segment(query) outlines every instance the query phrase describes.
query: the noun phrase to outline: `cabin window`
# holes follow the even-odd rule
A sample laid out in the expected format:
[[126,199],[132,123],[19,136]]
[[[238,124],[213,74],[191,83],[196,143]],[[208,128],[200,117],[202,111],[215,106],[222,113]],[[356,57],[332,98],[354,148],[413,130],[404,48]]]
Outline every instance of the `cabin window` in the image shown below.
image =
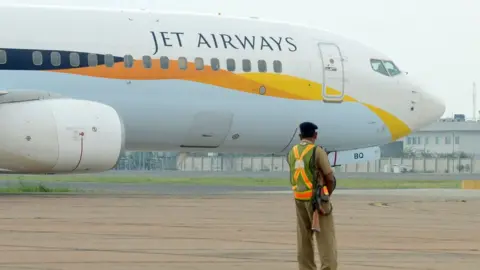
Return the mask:
[[59,52],[51,52],[50,57],[51,64],[56,67],[60,66],[61,62],[61,56]]
[[246,72],[250,72],[251,70],[251,61],[247,59],[243,59],[242,62],[243,71]]
[[43,56],[41,52],[39,51],[34,51],[32,55],[32,57],[34,65],[39,66],[43,64]]
[[197,70],[203,70],[204,68],[204,63],[203,58],[201,58],[197,57],[196,59],[195,57],[195,66]]
[[0,64],[6,64],[7,62],[7,54],[5,50],[0,50]]
[[184,57],[180,57],[178,60],[178,65],[181,70],[185,70],[187,69],[187,65],[188,63],[186,58]]
[[134,60],[132,55],[125,55],[124,58],[124,67],[128,68],[132,68],[134,64]]
[[227,64],[227,70],[230,71],[235,71],[235,60],[230,58],[229,59],[228,58],[226,62]]
[[390,76],[387,70],[381,60],[375,59],[371,59],[370,61],[372,69],[377,72],[386,76]]
[[79,67],[80,65],[80,57],[78,53],[70,53],[69,56],[69,61],[71,66],[75,67]]
[[114,57],[112,54],[106,54],[104,57],[105,65],[108,67],[113,67],[115,62]]
[[282,65],[281,61],[277,60],[276,59],[273,63],[274,71],[276,73],[282,73]]
[[211,66],[212,70],[216,71],[220,69],[220,63],[219,59],[215,58],[212,58],[211,61]]
[[152,60],[150,56],[143,56],[143,62],[144,68],[150,69],[152,66]]
[[265,60],[259,60],[258,63],[258,68],[259,72],[266,72],[267,70],[267,65]]
[[97,54],[88,54],[87,60],[88,64],[88,66],[93,67],[97,66],[98,64],[98,58]]
[[169,58],[165,56],[162,56],[160,59],[160,64],[162,69],[168,69],[169,67]]

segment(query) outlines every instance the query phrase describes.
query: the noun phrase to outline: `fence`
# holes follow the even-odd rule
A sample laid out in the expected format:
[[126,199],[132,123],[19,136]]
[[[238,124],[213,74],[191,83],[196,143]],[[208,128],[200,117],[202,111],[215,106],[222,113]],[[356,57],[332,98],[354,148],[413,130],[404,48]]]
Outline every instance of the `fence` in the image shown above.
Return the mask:
[[[208,157],[190,157],[185,158],[183,161],[176,157],[167,157],[141,158],[140,161],[125,160],[121,160],[116,169],[119,170],[170,170],[193,171],[222,171],[233,172],[237,171],[264,172],[270,171],[279,172],[288,171],[288,166],[285,157],[224,157],[220,156]],[[480,160],[465,158],[384,158],[375,161],[344,165],[334,169],[338,172],[394,172],[405,171],[427,173],[480,173]]]

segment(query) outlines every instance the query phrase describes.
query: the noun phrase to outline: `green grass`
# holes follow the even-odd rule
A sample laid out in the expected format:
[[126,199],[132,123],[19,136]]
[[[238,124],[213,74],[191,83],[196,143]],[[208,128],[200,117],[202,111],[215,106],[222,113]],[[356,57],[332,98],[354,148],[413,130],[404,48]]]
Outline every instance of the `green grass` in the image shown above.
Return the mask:
[[25,184],[21,182],[16,186],[6,187],[0,188],[0,193],[62,193],[71,192],[73,191],[67,188],[49,188],[42,184],[33,185]]
[[[233,177],[227,178],[218,177],[192,178],[166,178],[147,176],[103,176],[81,175],[41,175],[37,176],[31,175],[26,176],[14,175],[0,175],[0,181],[5,180],[33,180],[49,182],[85,182],[108,183],[124,183],[147,184],[169,184],[192,185],[211,185],[234,186],[258,186],[281,187],[289,187],[289,180],[285,178],[237,178]],[[364,189],[396,189],[415,188],[419,189],[434,188],[460,188],[461,181],[455,180],[389,180],[367,179],[338,179],[337,187],[341,188]]]

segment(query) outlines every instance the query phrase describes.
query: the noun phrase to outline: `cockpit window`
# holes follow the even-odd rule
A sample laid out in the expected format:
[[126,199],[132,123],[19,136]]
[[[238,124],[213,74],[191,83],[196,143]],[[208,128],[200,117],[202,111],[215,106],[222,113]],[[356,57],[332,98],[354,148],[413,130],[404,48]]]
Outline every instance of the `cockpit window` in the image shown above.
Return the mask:
[[392,61],[376,59],[371,59],[370,62],[371,62],[371,66],[373,70],[386,76],[395,76],[401,73],[401,72],[397,67]]
[[391,76],[395,76],[401,73],[401,72],[397,67],[392,61],[385,61],[384,59],[383,63],[385,67],[390,75]]
[[381,60],[371,59],[371,65],[374,71],[375,70],[377,72],[387,76],[390,76],[386,69]]

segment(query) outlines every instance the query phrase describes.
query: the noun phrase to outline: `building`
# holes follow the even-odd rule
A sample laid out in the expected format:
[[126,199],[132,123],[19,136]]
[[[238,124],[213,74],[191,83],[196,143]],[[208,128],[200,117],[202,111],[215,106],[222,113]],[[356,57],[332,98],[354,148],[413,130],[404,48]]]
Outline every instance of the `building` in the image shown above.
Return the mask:
[[480,121],[472,120],[465,120],[464,115],[457,115],[452,119],[442,119],[420,130],[416,131],[404,138],[402,138],[404,151],[412,150],[416,152],[426,152],[440,154],[450,154],[462,152],[468,154],[472,154],[476,156],[480,156]]

